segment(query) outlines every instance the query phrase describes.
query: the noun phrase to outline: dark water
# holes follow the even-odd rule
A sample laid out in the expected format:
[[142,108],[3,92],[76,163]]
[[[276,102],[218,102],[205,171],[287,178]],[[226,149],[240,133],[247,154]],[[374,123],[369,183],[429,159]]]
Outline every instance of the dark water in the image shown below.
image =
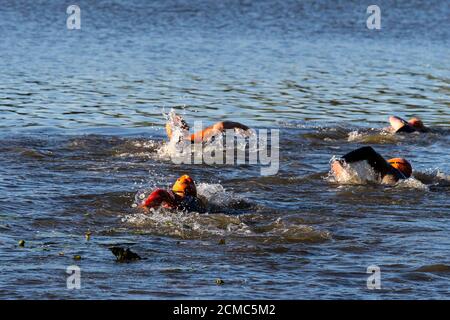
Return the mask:
[[[448,1],[378,1],[382,14],[382,30],[372,32],[365,27],[367,1],[95,1],[77,1],[81,8],[81,30],[66,30],[66,1],[1,1],[0,12],[0,299],[32,298],[53,299],[66,298],[169,298],[406,299],[449,299],[450,127],[450,10]],[[262,177],[258,165],[237,166],[175,165],[159,151],[164,144],[164,113],[174,108],[190,122],[202,119],[206,124],[225,119],[241,121],[255,128],[280,128],[280,170],[276,176]],[[330,158],[363,145],[371,145],[386,157],[404,156],[413,163],[416,178],[390,188],[370,184],[338,186],[327,178]],[[132,207],[137,193],[157,186],[169,187],[179,175],[189,172],[214,208],[209,214],[159,212],[145,217]],[[421,117],[433,131],[424,135],[394,136],[380,132],[390,114]],[[108,248],[113,245],[129,247],[145,259],[136,263],[118,264]],[[82,267],[81,290],[66,290],[66,267],[73,264]],[[377,264],[381,269],[381,290],[366,289],[366,267]],[[215,278],[222,278],[226,284],[217,287]],[[24,248],[17,247],[20,239],[27,241]],[[89,242],[84,238],[88,229],[92,234]]]

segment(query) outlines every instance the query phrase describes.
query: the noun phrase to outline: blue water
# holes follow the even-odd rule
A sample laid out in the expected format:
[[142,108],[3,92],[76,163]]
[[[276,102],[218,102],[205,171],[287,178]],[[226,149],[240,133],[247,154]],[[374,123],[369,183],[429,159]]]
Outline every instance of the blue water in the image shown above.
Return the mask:
[[[449,299],[450,127],[450,10],[448,1],[377,1],[382,13],[382,30],[366,29],[366,8],[372,2],[354,1],[77,1],[81,9],[81,30],[66,30],[66,1],[20,1],[3,1],[0,6],[0,206],[0,299],[95,299],[219,298],[352,299]],[[280,170],[276,176],[262,178],[259,166],[176,165],[159,153],[165,139],[163,115],[173,108],[190,123],[201,119],[206,125],[224,119],[242,122],[256,129],[280,129]],[[403,156],[413,162],[415,181],[401,186],[352,185],[340,186],[327,179],[330,158],[369,144],[386,157]],[[169,187],[179,175],[190,173],[217,208],[205,215],[162,212],[145,218],[132,207],[137,193],[157,187]],[[432,131],[423,135],[389,136],[381,131],[391,113],[407,118],[418,115]],[[113,245],[129,247],[143,257],[141,261],[127,264],[117,263],[108,248]],[[66,267],[75,264],[82,268],[82,289],[66,290]],[[367,266],[375,264],[381,268],[381,290],[367,290]],[[217,287],[215,278],[222,278],[226,284]],[[84,238],[88,229],[92,234],[89,242]],[[22,238],[26,243],[24,249],[17,245]]]

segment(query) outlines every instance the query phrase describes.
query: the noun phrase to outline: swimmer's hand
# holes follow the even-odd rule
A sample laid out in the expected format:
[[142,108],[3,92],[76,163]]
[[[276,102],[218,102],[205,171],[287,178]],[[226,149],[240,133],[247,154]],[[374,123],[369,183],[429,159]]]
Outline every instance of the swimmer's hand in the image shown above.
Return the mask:
[[344,165],[345,163],[343,159],[335,159],[331,164],[331,171],[335,178],[340,179],[342,176],[345,170]]

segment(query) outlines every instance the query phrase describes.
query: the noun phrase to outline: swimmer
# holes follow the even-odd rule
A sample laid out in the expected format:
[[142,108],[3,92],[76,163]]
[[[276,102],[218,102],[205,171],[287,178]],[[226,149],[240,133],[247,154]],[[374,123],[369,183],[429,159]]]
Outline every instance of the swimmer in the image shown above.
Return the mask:
[[394,184],[400,180],[409,178],[412,174],[412,166],[406,159],[400,158],[395,158],[386,160],[371,147],[367,146],[355,150],[348,153],[338,160],[334,160],[331,164],[331,170],[334,176],[338,178],[345,174],[346,164],[348,164],[360,161],[367,161],[377,175],[382,184]]
[[424,125],[422,121],[418,118],[414,117],[407,121],[399,117],[395,116],[391,116],[390,115],[389,120],[391,126],[387,129],[395,133],[402,133],[423,132],[427,132],[428,130]]
[[175,113],[171,113],[170,118],[165,127],[168,138],[171,140],[173,135],[174,126],[179,128],[186,133],[187,140],[193,142],[205,142],[213,137],[218,135],[229,129],[239,129],[245,131],[249,131],[250,128],[242,124],[237,122],[225,121],[221,121],[214,124],[199,132],[196,132],[188,136],[189,126],[183,118]]
[[196,186],[194,181],[189,175],[183,175],[175,182],[171,190],[166,190],[158,188],[151,193],[141,204],[139,207],[148,210],[151,208],[155,208],[164,207],[164,208],[199,212],[201,213],[205,212],[205,207],[201,199],[198,198]]

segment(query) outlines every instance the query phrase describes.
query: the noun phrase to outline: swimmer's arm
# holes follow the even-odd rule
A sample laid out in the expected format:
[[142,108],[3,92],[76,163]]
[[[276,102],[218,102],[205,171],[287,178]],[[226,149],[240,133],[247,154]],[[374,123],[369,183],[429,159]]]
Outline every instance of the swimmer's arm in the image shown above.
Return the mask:
[[175,198],[172,194],[167,191],[163,189],[157,189],[151,193],[142,203],[139,207],[144,208],[155,208],[161,206],[162,203],[166,203],[170,206],[175,206],[176,202]]
[[362,161],[366,160],[372,168],[383,176],[392,170],[392,166],[379,154],[371,147],[367,146],[368,147],[363,147],[352,151],[348,153],[342,157],[345,161],[347,163]]
[[394,132],[408,132],[406,133],[414,132],[415,130],[408,122],[401,118],[396,116],[390,116],[389,119],[390,124],[393,129]]
[[249,130],[249,127],[237,122],[225,121],[221,122],[218,122],[215,124],[199,132],[197,132],[191,135],[191,142],[201,142],[206,141],[212,137],[221,133],[229,129],[236,129]]

